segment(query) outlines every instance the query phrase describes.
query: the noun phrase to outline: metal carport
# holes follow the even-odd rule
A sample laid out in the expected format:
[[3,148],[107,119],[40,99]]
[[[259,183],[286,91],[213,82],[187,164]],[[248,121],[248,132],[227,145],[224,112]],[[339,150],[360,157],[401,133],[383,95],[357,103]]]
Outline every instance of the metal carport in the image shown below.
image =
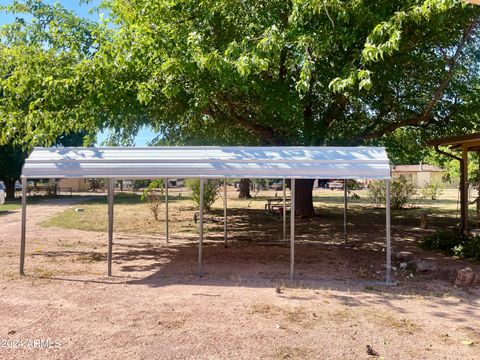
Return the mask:
[[[250,178],[291,179],[291,214],[295,214],[295,179],[309,178],[326,179],[386,179],[387,192],[386,211],[386,282],[391,283],[390,183],[391,177],[389,161],[384,148],[380,147],[211,147],[198,146],[194,147],[94,147],[56,148],[35,148],[26,160],[22,172],[22,217],[20,263],[20,274],[24,275],[26,232],[27,179],[90,178],[106,178],[108,182],[108,209],[109,215],[108,238],[108,275],[111,276],[113,232],[114,179],[199,178],[201,191],[199,237],[198,270],[200,277],[203,273],[202,260],[203,232],[203,191],[205,179]],[[294,275],[295,217],[290,216],[290,280]],[[286,237],[286,215],[283,211],[284,240]],[[225,241],[227,236],[226,215],[226,201],[225,206],[225,224],[224,231]],[[168,210],[166,236],[168,240]]]

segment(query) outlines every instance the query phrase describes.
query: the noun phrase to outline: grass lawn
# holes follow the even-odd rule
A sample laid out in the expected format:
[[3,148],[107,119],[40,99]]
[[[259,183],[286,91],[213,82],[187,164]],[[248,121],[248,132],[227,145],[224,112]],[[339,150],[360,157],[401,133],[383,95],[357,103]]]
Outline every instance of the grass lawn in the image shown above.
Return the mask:
[[[283,196],[281,191],[268,190],[262,191],[253,199],[238,199],[236,190],[229,186],[228,191],[228,215],[229,235],[248,238],[278,239],[282,237],[282,221],[266,214],[264,210],[267,197]],[[125,193],[117,193],[115,199],[114,215],[116,232],[144,235],[163,235],[165,227],[165,207],[162,203],[158,222],[156,221],[145,204],[140,199],[140,195]],[[429,226],[453,226],[458,222],[457,197],[457,190],[448,190],[437,200],[415,199],[415,207],[403,210],[393,210],[392,215],[393,224],[419,226],[421,213],[427,211],[429,215]],[[318,232],[318,223],[328,224],[340,240],[343,229],[343,191],[314,190],[314,205],[319,216],[315,219],[297,220],[297,233],[307,239],[312,240]],[[99,197],[87,201],[78,206],[82,208],[83,212],[78,212],[71,208],[58,214],[43,222],[42,225],[46,227],[52,226],[64,228],[97,231],[107,231],[107,204],[106,197]],[[169,191],[169,225],[171,234],[197,234],[199,225],[194,222],[194,216],[198,209],[191,200],[189,192],[184,188],[174,188]],[[384,225],[384,209],[373,208],[368,199],[368,192],[364,190],[355,191],[361,199],[349,199],[349,225],[351,229],[371,222],[381,230]],[[219,196],[206,216],[205,230],[206,234],[216,234],[220,237],[223,231],[223,199]]]
[[[21,198],[17,198],[14,200],[9,200],[4,203],[4,204],[0,205],[0,216],[2,212],[6,212],[13,211],[21,209]],[[45,197],[35,196],[31,196],[33,197],[28,197],[28,204],[37,204],[45,199]]]

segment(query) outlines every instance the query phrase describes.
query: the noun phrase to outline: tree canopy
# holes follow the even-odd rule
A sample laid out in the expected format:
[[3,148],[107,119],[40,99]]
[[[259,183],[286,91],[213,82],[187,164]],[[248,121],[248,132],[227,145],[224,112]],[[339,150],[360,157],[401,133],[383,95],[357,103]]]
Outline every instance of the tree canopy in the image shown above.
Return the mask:
[[[2,28],[0,50],[0,141],[39,144],[51,144],[61,134],[83,130],[93,135],[100,129],[112,129],[118,139],[128,139],[146,124],[159,134],[158,142],[179,144],[324,145],[392,144],[407,139],[415,139],[412,146],[426,137],[478,130],[479,92],[479,50],[478,26],[480,9],[457,0],[366,1],[318,0],[249,0],[241,1],[219,0],[106,0],[102,5],[109,17],[98,23],[82,19],[58,5],[48,5],[39,0],[14,1],[5,10],[18,14],[16,22]],[[21,17],[22,12],[34,17],[30,22]]]

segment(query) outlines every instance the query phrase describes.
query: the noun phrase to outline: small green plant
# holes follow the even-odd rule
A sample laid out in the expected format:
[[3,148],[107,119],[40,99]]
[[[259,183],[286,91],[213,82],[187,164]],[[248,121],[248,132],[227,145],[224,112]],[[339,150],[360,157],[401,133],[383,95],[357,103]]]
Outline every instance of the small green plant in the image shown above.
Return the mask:
[[470,236],[464,240],[462,244],[455,246],[453,250],[455,255],[462,258],[467,258],[476,260],[480,262],[480,236]]
[[430,250],[439,250],[448,255],[454,255],[454,248],[462,244],[462,234],[457,230],[449,230],[445,231],[438,231],[431,235],[424,237],[420,244],[420,247]]
[[93,191],[91,192],[96,192],[99,190],[104,188],[106,183],[105,179],[93,178],[89,179],[88,178],[89,186],[89,190]]
[[[406,207],[411,204],[413,197],[417,192],[413,183],[401,175],[400,177],[393,179],[391,183],[391,204],[394,209],[401,209]],[[378,181],[373,181],[369,186],[369,197],[371,202],[376,206],[384,206],[386,202],[386,183],[383,179]]]
[[450,256],[454,255],[463,258],[467,258],[476,260],[480,260],[480,236],[474,236],[462,235],[457,229],[452,231],[437,231],[435,234],[425,237],[419,245],[423,248],[431,250],[439,250]]
[[146,205],[154,217],[157,222],[158,220],[159,212],[162,201],[162,196],[164,192],[164,183],[162,179],[158,179],[151,181],[147,188],[142,191],[141,199]]
[[443,194],[444,188],[443,184],[442,184],[438,182],[430,181],[432,182],[425,183],[425,184],[421,190],[422,196],[429,199],[434,200],[435,200],[440,196]]
[[[205,180],[204,189],[204,204],[206,211],[210,210],[212,206],[218,195],[217,190],[220,185],[219,181],[215,180]],[[191,189],[192,193],[192,199],[199,207],[200,203],[200,179],[187,179],[185,183],[187,187]]]

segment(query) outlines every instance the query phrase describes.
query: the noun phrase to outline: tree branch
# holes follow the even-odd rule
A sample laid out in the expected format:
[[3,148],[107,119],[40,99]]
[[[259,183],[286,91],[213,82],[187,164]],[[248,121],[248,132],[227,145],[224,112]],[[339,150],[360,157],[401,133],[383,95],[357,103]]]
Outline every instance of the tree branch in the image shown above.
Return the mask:
[[473,20],[463,31],[463,34],[453,56],[445,61],[448,67],[448,71],[445,78],[443,80],[438,86],[431,99],[420,114],[389,125],[381,129],[365,132],[361,135],[351,140],[352,145],[356,145],[361,143],[366,140],[378,138],[399,128],[406,126],[417,126],[431,122],[432,118],[431,114],[434,108],[443,95],[450,82],[454,76],[458,61],[466,44],[471,36],[477,24],[477,20]]

